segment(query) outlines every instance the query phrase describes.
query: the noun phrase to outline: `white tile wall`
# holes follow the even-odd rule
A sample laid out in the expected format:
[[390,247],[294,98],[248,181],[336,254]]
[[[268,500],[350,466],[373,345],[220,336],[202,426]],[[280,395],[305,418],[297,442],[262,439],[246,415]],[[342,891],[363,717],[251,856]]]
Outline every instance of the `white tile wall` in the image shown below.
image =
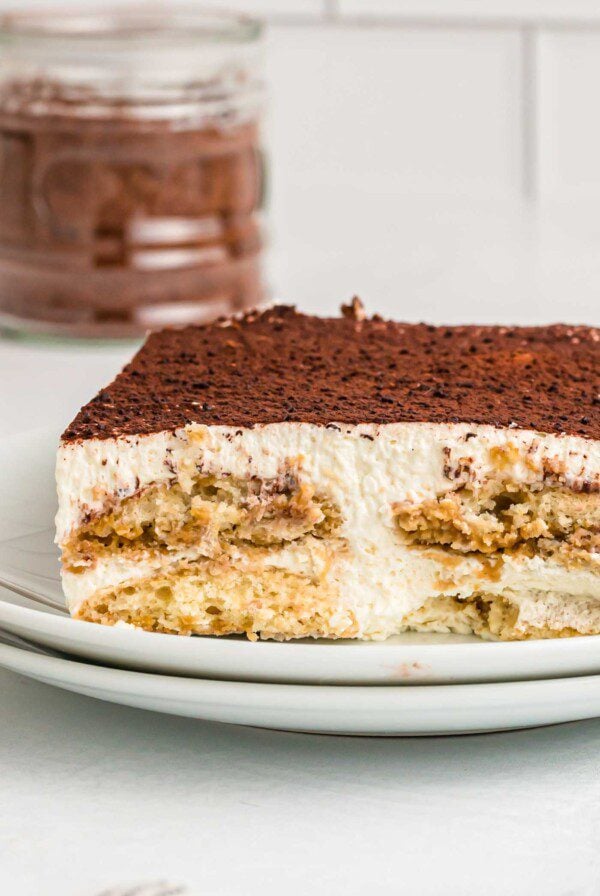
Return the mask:
[[500,197],[516,195],[521,185],[520,100],[520,42],[517,33],[447,30],[331,28],[325,29],[272,27],[268,49],[272,113],[272,142],[280,179],[299,186],[306,183],[345,183],[349,189],[377,195],[422,195]]
[[600,3],[596,0],[338,0],[339,8],[342,15],[379,16],[420,19],[446,19],[465,18],[481,22],[502,21],[516,21],[555,22],[567,23],[575,21],[600,21]]
[[542,196],[568,198],[600,199],[600,105],[598,99],[600,87],[600,33],[588,32],[542,34],[539,40],[539,135],[540,189]]

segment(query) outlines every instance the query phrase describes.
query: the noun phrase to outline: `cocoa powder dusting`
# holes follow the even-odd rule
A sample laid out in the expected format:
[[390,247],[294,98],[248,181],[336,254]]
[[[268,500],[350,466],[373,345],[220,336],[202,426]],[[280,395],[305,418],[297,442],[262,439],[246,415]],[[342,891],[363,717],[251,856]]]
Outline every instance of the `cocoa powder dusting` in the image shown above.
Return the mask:
[[334,422],[339,424],[415,422],[486,424],[600,438],[600,330],[583,326],[554,325],[541,327],[441,326],[396,323],[375,317],[362,320],[360,312],[329,319],[306,316],[287,306],[278,306],[264,312],[202,326],[154,333],[117,379],[84,407],[62,437],[66,440],[105,438],[170,430],[192,423],[249,427],[257,424],[288,421],[326,425]]

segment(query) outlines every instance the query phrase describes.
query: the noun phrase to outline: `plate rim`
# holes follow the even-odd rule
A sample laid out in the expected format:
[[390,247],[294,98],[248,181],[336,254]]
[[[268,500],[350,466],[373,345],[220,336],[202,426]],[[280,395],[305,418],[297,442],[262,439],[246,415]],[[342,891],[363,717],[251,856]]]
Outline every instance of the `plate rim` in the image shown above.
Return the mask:
[[484,693],[494,695],[500,692],[512,693],[518,690],[543,691],[549,690],[551,686],[562,691],[569,691],[576,687],[596,687],[600,692],[600,674],[592,675],[499,682],[478,682],[426,685],[407,685],[401,688],[380,687],[372,685],[341,685],[298,683],[254,682],[190,677],[121,669],[87,662],[69,657],[65,658],[34,653],[20,647],[0,643],[0,668],[11,668],[5,664],[5,655],[22,655],[28,661],[19,665],[46,665],[52,670],[66,666],[77,674],[77,682],[86,683],[85,679],[93,679],[97,676],[115,684],[135,680],[149,689],[149,695],[156,694],[156,686],[168,692],[180,687],[190,692],[206,688],[225,694],[239,689],[247,694],[260,692],[293,696],[306,692],[318,700],[337,693],[355,697],[359,696],[386,702],[447,696],[451,694]]
[[400,688],[340,685],[285,684],[197,679],[117,669],[34,653],[27,650],[0,643],[0,667],[50,686],[116,705],[213,722],[306,733],[369,736],[420,736],[474,734],[537,727],[600,717],[600,675],[507,682],[412,686]]

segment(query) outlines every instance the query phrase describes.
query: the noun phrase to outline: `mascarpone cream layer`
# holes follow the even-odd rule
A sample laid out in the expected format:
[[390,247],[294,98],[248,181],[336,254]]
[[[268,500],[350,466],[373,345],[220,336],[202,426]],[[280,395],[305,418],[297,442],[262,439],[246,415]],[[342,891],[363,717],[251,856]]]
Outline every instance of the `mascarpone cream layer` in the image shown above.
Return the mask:
[[[500,477],[527,485],[549,479],[575,489],[600,489],[600,444],[583,438],[464,424],[409,423],[319,426],[299,423],[277,423],[244,428],[191,425],[176,431],[116,439],[67,442],[60,446],[57,464],[58,495],[57,542],[64,542],[87,518],[108,511],[115,503],[150,485],[180,482],[185,489],[198,473],[274,479],[292,466],[317,492],[340,508],[344,522],[340,534],[349,548],[336,559],[330,574],[339,581],[343,601],[350,603],[362,627],[371,637],[392,632],[401,616],[419,607],[427,596],[446,593],[467,596],[477,591],[528,593],[547,593],[577,595],[583,600],[600,599],[600,577],[587,569],[568,569],[548,560],[506,557],[497,579],[489,575],[485,563],[473,556],[463,557],[449,569],[440,550],[416,550],[401,544],[391,511],[394,502],[426,500],[464,482],[481,482]],[[99,589],[152,574],[160,560],[135,561],[114,557],[77,576],[65,573],[64,585],[71,609]],[[293,544],[274,552],[269,563],[304,574],[320,562],[309,545]]]

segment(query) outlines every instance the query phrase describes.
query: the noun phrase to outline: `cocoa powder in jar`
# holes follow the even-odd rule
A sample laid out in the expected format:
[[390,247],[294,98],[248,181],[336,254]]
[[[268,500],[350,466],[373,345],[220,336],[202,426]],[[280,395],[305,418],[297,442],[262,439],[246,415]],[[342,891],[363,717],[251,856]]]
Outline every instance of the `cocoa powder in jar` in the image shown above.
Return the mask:
[[260,212],[263,192],[263,168],[259,130],[264,99],[262,23],[250,17],[174,4],[164,8],[134,7],[14,11],[0,17],[0,326],[23,331],[85,336],[130,336],[164,325],[197,322],[259,304],[262,300]]
[[89,97],[86,115],[81,115],[81,96],[75,105],[59,85],[35,82],[5,84],[0,95],[0,319],[20,321],[26,328],[83,335],[130,335],[167,323],[195,322],[259,304],[262,300],[260,210],[264,186],[258,120],[224,116],[198,124],[139,118],[117,104],[111,116],[94,117],[93,95]]

